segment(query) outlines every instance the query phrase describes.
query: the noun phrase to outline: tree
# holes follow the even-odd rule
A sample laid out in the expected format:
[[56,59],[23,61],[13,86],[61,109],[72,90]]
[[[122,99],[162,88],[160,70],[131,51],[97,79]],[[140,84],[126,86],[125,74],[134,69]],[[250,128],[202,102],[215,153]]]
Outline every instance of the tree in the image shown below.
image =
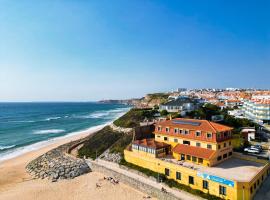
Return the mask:
[[161,116],[167,116],[168,115],[168,111],[167,110],[163,110],[160,112]]

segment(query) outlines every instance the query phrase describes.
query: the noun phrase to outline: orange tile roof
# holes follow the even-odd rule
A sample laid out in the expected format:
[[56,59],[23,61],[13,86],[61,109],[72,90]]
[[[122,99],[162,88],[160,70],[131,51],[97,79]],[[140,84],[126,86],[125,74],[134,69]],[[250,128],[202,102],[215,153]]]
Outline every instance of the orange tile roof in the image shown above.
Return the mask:
[[[189,119],[181,118],[175,118],[175,119],[158,122],[157,125],[173,127],[186,129],[191,130],[199,130],[207,132],[212,132],[212,133],[228,131],[232,130],[234,128],[220,124],[206,120]],[[190,123],[194,122],[199,124],[200,125],[184,124],[178,124],[173,122],[178,120],[183,121],[189,123]]]
[[177,144],[172,150],[174,153],[183,154],[194,156],[198,158],[209,159],[215,154],[215,151],[213,150],[197,147],[181,144]]
[[131,144],[136,144],[138,145],[152,148],[157,149],[169,146],[171,145],[162,142],[158,142],[153,139],[143,139],[141,140],[136,140]]

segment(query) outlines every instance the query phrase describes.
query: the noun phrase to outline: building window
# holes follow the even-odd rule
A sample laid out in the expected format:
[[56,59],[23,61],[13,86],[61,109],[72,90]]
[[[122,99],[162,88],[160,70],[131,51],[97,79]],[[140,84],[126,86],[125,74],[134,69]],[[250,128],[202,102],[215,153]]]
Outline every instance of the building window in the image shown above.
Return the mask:
[[184,140],[183,143],[183,144],[188,145],[190,145],[190,141],[188,141]]
[[202,158],[198,158],[198,162],[201,163],[203,163],[203,159]]
[[162,129],[160,125],[158,128],[158,131],[161,131]]
[[229,146],[231,146],[231,141],[229,141]]
[[197,147],[201,147],[201,143],[198,143],[197,141],[196,145]]
[[191,156],[189,155],[187,155],[186,158],[187,160],[191,160]]
[[224,149],[226,147],[226,143],[224,143]]
[[166,127],[166,132],[169,133],[170,132],[170,128]]
[[178,139],[175,138],[174,141],[176,143],[178,143]]
[[196,131],[196,136],[199,137],[201,136],[201,132],[200,131]]
[[232,156],[232,152],[229,152],[229,156]]
[[212,133],[207,133],[207,138],[212,138]]
[[180,172],[176,172],[176,178],[177,180],[181,180],[181,173]]
[[223,159],[227,158],[227,154],[224,154],[223,157]]
[[185,135],[189,134],[189,130],[185,130]]
[[217,161],[220,161],[222,158],[222,156],[218,156]]
[[192,156],[192,160],[193,162],[197,162],[197,157]]
[[219,194],[226,196],[226,187],[220,185],[219,188]]
[[209,189],[208,181],[204,180],[203,181],[203,189]]
[[157,134],[157,138],[160,138],[159,134],[158,136]]
[[168,176],[170,175],[170,170],[167,168],[165,168],[165,175]]
[[164,137],[164,141],[167,141],[169,139],[166,137]]
[[212,149],[212,145],[208,144],[207,145],[207,149]]
[[221,147],[221,145],[218,145],[218,149],[222,148]]
[[189,184],[195,185],[194,184],[194,177],[190,176],[189,177]]
[[178,129],[176,127],[174,130],[175,135],[176,134],[178,133]]
[[183,132],[184,131],[179,129],[179,134],[182,134]]

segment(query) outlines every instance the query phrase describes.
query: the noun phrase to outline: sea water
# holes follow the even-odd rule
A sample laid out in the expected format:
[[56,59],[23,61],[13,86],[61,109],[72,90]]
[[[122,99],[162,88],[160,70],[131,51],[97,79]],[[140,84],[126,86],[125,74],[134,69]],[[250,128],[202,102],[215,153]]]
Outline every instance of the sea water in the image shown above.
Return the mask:
[[0,161],[15,157],[22,154],[39,148],[61,137],[65,137],[71,135],[78,134],[82,131],[89,129],[94,130],[102,126],[111,122],[125,113],[130,109],[128,106],[117,104],[106,104],[90,102],[85,103],[0,103]]

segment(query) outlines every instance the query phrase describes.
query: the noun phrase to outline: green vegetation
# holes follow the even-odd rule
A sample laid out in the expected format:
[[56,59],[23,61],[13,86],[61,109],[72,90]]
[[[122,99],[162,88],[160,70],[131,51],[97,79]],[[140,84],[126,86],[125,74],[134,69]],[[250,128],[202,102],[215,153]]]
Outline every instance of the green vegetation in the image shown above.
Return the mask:
[[167,101],[167,100],[169,96],[169,94],[165,93],[155,93],[151,94],[147,94],[148,98],[153,100],[154,99],[158,99],[162,100]]
[[188,116],[192,118],[196,118],[201,119],[211,120],[211,117],[215,115],[219,115],[224,114],[222,110],[217,106],[212,104],[205,104],[205,105],[194,111],[187,113],[187,117]]
[[132,109],[124,115],[115,121],[114,122],[115,125],[121,127],[128,128],[132,128],[140,125],[138,124],[143,121],[145,119],[151,119],[155,116],[153,115],[158,112],[157,110],[147,109],[138,109],[134,108]]
[[182,190],[183,190],[197,196],[199,196],[206,199],[213,200],[220,200],[223,198],[217,197],[208,193],[205,193],[201,191],[196,189],[192,189],[192,188],[186,185],[179,183],[176,181],[172,179],[168,179],[164,174],[159,174],[156,172],[149,170],[149,169],[138,166],[131,163],[126,162],[123,158],[120,163],[120,164],[132,169],[136,170],[150,177],[155,177],[156,179],[158,178],[161,180],[170,187],[172,188],[176,188]]
[[97,157],[95,156],[99,156],[106,150],[110,147],[117,141],[121,138],[123,137],[124,133],[116,132],[112,130],[108,125],[101,130],[95,133],[84,143],[83,147],[79,149],[78,153],[79,157],[83,158],[85,156],[94,159]]
[[168,115],[168,111],[166,110],[162,110],[161,112],[160,110],[160,115],[163,116],[167,116]]
[[131,133],[127,134],[125,134],[110,147],[110,153],[121,153],[119,154],[123,155],[124,149],[132,142],[133,134]]

